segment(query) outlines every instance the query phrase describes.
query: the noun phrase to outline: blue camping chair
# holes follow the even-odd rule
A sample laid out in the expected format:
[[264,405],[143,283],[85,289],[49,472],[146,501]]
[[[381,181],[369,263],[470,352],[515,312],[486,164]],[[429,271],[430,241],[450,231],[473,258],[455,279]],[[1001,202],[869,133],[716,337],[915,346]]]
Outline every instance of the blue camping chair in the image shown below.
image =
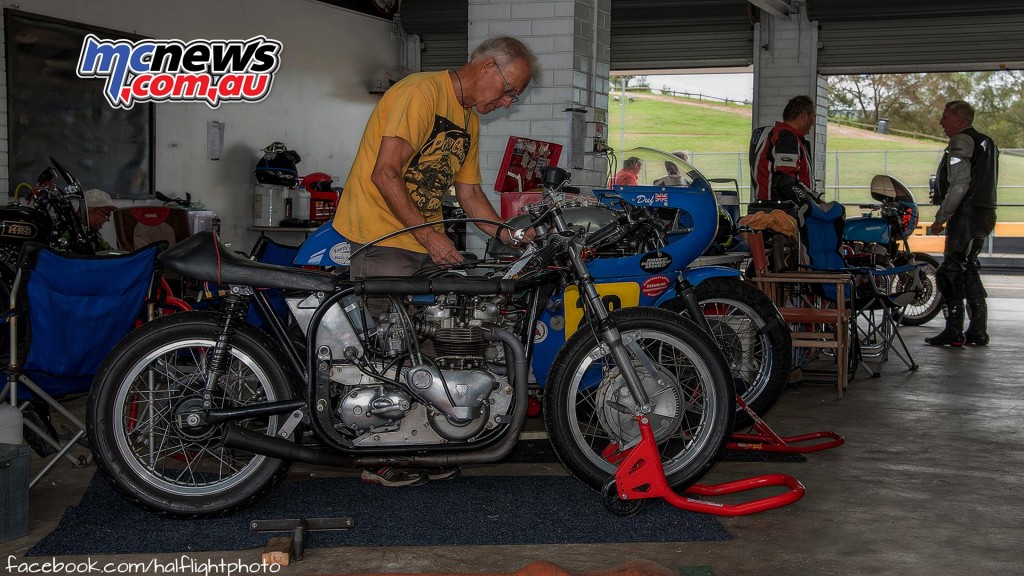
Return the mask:
[[836,285],[823,285],[816,287],[816,295],[832,302],[842,298],[852,312],[852,332],[850,358],[855,368],[859,363],[872,377],[880,377],[880,371],[891,351],[913,371],[918,367],[899,331],[899,320],[904,310],[915,298],[914,273],[922,264],[884,268],[851,267],[844,258],[842,250],[845,210],[841,204],[834,202],[822,205],[809,203],[801,208],[801,242],[808,261],[804,266],[810,270],[848,272],[855,280],[840,293]]
[[23,247],[11,296],[8,322],[11,361],[7,373],[7,382],[0,396],[23,411],[44,402],[47,414],[51,408],[57,411],[74,427],[67,442],[61,443],[50,426],[44,426],[30,418],[25,419],[26,427],[57,453],[32,480],[29,486],[33,486],[62,458],[67,458],[74,466],[88,464],[88,457],[75,458],[69,452],[86,434],[84,423],[60,403],[61,399],[88,392],[95,374],[109,351],[143,319],[156,274],[156,255],[166,246],[166,242],[157,242],[127,255],[101,256],[70,256],[60,254],[41,244],[30,243]]

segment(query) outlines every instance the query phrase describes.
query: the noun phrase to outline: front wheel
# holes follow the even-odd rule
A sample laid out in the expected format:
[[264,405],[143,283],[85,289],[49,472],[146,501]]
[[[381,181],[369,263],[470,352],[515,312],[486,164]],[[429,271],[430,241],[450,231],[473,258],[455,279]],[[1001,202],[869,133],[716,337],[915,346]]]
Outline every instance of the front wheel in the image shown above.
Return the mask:
[[[204,413],[204,390],[208,375],[209,355],[222,331],[223,315],[212,312],[185,312],[159,318],[134,331],[112,350],[98,372],[90,392],[87,410],[88,433],[99,469],[127,499],[157,513],[175,516],[206,516],[229,513],[258,499],[284,478],[288,462],[223,447],[222,440],[226,424],[187,425],[187,418]],[[246,324],[237,326],[229,353],[227,370],[219,379],[210,399],[214,409],[237,407],[290,399],[289,380],[273,342],[265,334]],[[275,415],[234,422],[257,433],[273,435],[283,423],[283,416]]]
[[[660,377],[650,374],[631,350],[633,365],[653,406],[650,416],[655,436],[661,452],[664,471],[670,487],[685,487],[695,482],[711,469],[724,449],[733,425],[735,392],[727,363],[711,338],[690,322],[666,311],[649,308],[627,308],[612,313],[611,318],[625,341],[634,340],[655,365]],[[618,465],[641,438],[635,415],[636,403],[607,345],[585,326],[581,326],[555,358],[544,397],[544,412],[548,432],[558,457],[574,476],[599,491],[614,473]]]
[[[793,364],[791,338],[789,329],[766,294],[738,277],[716,277],[706,279],[695,287],[696,296],[715,339],[731,369],[737,394],[758,416],[763,416],[775,406],[785,391]],[[680,297],[662,303],[662,308],[688,317],[688,310]],[[736,429],[745,429],[754,422],[747,412],[738,407],[735,422]]]
[[[943,299],[937,287],[936,275],[939,265],[938,259],[926,253],[914,252],[914,262],[926,264],[918,270],[920,285],[916,291],[914,300],[906,307],[900,321],[903,325],[912,326],[922,325],[930,321],[940,313],[943,305]],[[901,277],[897,281],[897,292],[904,283],[910,284],[910,279]]]

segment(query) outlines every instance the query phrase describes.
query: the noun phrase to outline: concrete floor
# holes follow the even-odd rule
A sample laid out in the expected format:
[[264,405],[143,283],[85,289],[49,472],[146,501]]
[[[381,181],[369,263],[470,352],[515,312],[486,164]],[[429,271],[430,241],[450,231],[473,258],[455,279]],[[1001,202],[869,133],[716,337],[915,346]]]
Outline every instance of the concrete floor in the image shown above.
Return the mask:
[[[746,517],[720,519],[734,538],[729,542],[637,544],[309,549],[304,560],[282,569],[280,573],[296,575],[363,572],[503,572],[516,570],[534,560],[551,560],[570,570],[602,570],[632,559],[649,559],[676,571],[681,566],[709,565],[717,575],[919,575],[961,574],[1006,576],[1024,571],[1024,398],[1020,394],[1024,373],[1020,344],[1024,322],[1024,284],[1014,277],[986,277],[993,298],[990,302],[992,343],[984,348],[953,349],[925,347],[922,338],[940,330],[940,319],[924,327],[901,329],[922,369],[912,373],[894,358],[877,380],[857,375],[844,399],[838,400],[833,386],[809,385],[789,391],[767,420],[780,434],[789,435],[824,429],[839,431],[848,441],[842,448],[808,455],[805,463],[720,463],[706,480],[718,482],[777,471],[794,475],[807,486],[806,497],[791,506]],[[0,570],[16,574],[20,562],[46,561],[23,554],[55,526],[67,506],[77,502],[95,469],[74,470],[63,463],[31,492],[30,535],[0,545]],[[259,563],[261,549],[188,555],[196,561]],[[506,465],[465,470],[466,474],[499,473],[563,473],[558,465]],[[149,561],[153,554],[91,558],[102,561]],[[292,478],[299,479],[325,471],[295,466]],[[164,562],[181,555],[157,555]]]

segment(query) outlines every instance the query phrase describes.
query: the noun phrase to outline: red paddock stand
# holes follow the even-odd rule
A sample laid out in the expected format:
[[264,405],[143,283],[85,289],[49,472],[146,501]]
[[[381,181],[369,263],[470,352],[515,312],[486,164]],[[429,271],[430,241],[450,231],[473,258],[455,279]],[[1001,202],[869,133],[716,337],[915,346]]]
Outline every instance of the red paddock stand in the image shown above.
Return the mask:
[[[772,452],[797,453],[806,453],[819,451],[840,446],[845,442],[844,437],[835,432],[827,431],[821,431],[786,437],[780,437],[737,395],[736,402],[752,419],[754,423],[752,427],[756,433],[734,433],[727,445],[727,449]],[[805,444],[809,441],[827,439],[828,441]]]
[[638,415],[637,419],[641,433],[641,441],[629,453],[619,466],[613,479],[605,485],[602,494],[605,506],[612,512],[621,516],[627,516],[637,513],[643,504],[643,499],[662,498],[675,507],[687,510],[721,516],[741,516],[778,508],[794,502],[803,497],[806,488],[797,480],[786,474],[770,474],[714,485],[694,484],[685,493],[703,496],[720,496],[768,486],[788,486],[788,491],[779,494],[736,504],[722,504],[681,496],[675,493],[667,482],[656,442],[647,417]]

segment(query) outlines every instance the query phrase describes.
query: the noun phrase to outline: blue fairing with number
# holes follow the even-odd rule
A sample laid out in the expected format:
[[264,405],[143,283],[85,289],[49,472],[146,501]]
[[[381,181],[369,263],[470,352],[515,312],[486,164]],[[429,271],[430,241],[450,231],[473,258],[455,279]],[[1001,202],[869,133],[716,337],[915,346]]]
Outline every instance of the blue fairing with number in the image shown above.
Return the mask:
[[[679,223],[669,235],[669,244],[663,249],[633,256],[594,259],[588,262],[589,271],[594,277],[603,302],[610,310],[635,306],[657,306],[676,297],[680,277],[695,286],[707,278],[740,275],[739,270],[720,266],[688,268],[711,244],[717,231],[718,204],[710,184],[701,177],[689,187],[659,187],[647,186],[617,187],[609,191],[594,191],[600,199],[603,192],[616,194],[617,198],[601,198],[613,208],[619,198],[633,205],[653,208],[680,209]],[[570,286],[561,294],[556,295],[539,316],[535,329],[532,368],[538,384],[543,387],[554,359],[567,340],[578,328],[583,316],[582,306],[574,286]]]

